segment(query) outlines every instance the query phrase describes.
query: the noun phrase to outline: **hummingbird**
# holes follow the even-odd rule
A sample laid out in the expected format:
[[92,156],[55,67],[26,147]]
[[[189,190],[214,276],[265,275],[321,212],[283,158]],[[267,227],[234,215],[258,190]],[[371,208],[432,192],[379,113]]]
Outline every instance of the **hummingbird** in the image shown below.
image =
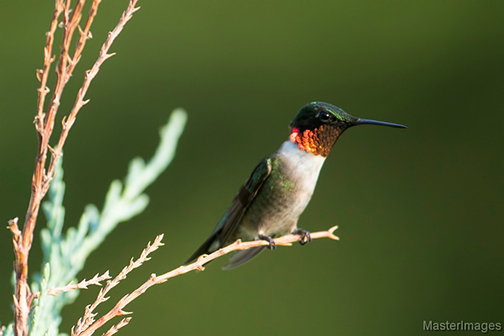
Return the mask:
[[316,185],[320,171],[333,146],[345,130],[353,126],[364,125],[378,125],[399,128],[407,128],[403,125],[361,118],[350,115],[338,107],[324,102],[313,102],[303,106],[290,124],[290,135],[277,151],[260,161],[234,198],[230,206],[209,237],[186,262],[191,262],[203,254],[209,254],[240,239],[243,241],[266,240],[270,245],[235,252],[224,269],[231,269],[248,261],[257,255],[266,247],[271,250],[276,247],[273,238],[288,234],[296,234],[300,236],[299,244],[304,245],[311,240],[309,231],[298,228],[298,220],[310,201]]

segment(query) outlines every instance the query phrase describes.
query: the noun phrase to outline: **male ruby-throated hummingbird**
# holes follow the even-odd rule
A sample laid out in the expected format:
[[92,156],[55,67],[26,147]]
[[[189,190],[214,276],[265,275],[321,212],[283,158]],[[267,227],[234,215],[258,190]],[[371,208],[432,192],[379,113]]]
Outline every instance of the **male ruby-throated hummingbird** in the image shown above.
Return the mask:
[[[311,240],[310,233],[297,227],[298,219],[308,204],[314,191],[321,167],[336,141],[348,127],[367,124],[403,128],[407,127],[402,125],[354,117],[336,106],[322,102],[312,102],[301,109],[290,125],[291,132],[288,140],[284,142],[278,150],[261,161],[238,192],[227,211],[215,228],[210,236],[188,260],[189,263],[203,254],[208,254],[237,240],[247,241],[260,239],[268,241],[270,250],[276,247],[272,238],[291,233],[301,235],[300,244],[303,245]],[[265,246],[235,252],[226,268],[233,268],[246,262],[262,251]]]

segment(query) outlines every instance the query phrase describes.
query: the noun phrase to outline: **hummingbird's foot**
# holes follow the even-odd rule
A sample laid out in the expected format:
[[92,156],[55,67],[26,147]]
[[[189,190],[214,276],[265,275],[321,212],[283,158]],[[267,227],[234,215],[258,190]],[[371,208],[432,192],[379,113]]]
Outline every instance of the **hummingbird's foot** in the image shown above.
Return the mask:
[[276,245],[272,237],[263,235],[259,235],[258,237],[260,240],[264,240],[268,242],[269,244],[270,245],[266,247],[270,250],[274,250],[276,247]]
[[304,245],[312,240],[310,234],[310,232],[302,229],[297,229],[292,233],[300,236],[299,244],[302,245]]

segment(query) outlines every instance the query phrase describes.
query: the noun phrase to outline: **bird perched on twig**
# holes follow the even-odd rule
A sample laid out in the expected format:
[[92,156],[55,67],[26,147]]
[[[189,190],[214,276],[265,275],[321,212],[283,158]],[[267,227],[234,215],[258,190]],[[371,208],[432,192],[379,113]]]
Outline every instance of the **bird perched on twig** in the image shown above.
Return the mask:
[[[308,204],[314,191],[321,168],[336,141],[345,130],[353,126],[368,124],[402,128],[407,128],[403,125],[353,117],[336,106],[322,102],[312,102],[301,109],[290,125],[291,132],[289,137],[276,152],[265,158],[258,164],[248,179],[238,192],[230,206],[209,237],[187,261],[191,262],[201,255],[211,253],[239,239],[246,241],[262,239],[269,242],[269,249],[275,249],[273,238],[291,233],[300,235],[300,244],[304,245],[311,240],[309,232],[297,227],[298,219]],[[246,262],[263,250],[266,245],[236,252],[225,269],[233,268]]]

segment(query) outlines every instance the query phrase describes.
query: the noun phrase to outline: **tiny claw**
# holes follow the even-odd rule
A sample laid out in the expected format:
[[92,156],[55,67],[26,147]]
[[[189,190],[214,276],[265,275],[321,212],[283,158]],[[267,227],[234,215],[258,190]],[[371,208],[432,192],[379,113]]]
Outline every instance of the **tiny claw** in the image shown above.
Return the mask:
[[268,236],[260,235],[259,236],[258,238],[261,240],[264,240],[268,242],[269,244],[270,245],[266,247],[270,250],[274,250],[276,247],[276,245],[272,237]]
[[304,245],[307,243],[312,241],[312,239],[309,231],[308,231],[301,229],[297,229],[292,233],[300,236],[299,244],[303,246]]

